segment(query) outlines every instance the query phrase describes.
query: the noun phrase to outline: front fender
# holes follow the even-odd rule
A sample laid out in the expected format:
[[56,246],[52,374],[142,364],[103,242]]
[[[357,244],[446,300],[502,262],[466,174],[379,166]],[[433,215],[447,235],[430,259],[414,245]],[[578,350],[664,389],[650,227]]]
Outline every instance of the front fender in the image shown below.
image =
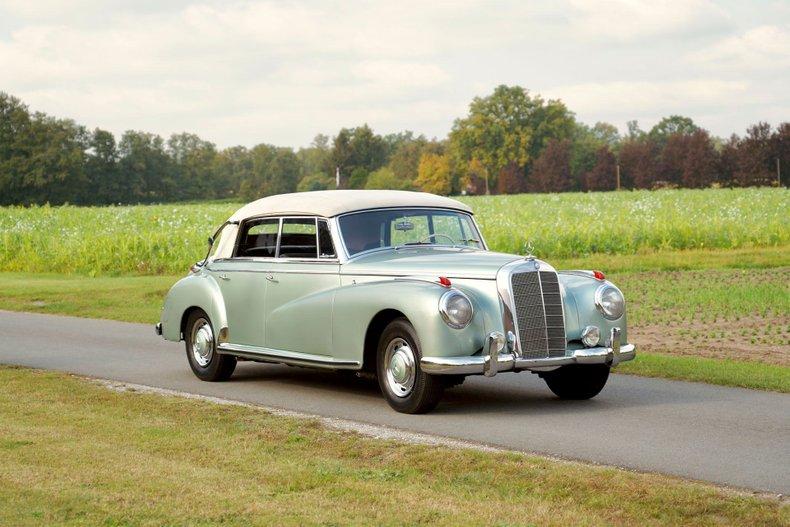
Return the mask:
[[595,292],[600,286],[609,282],[575,274],[559,272],[559,278],[565,294],[566,318],[566,337],[569,341],[580,340],[582,330],[589,325],[594,325],[600,328],[602,335],[609,335],[612,328],[616,327],[620,328],[621,344],[627,344],[627,305],[622,317],[616,320],[610,320],[604,317],[595,305]]
[[224,303],[220,289],[215,280],[206,273],[200,272],[195,274],[191,274],[175,283],[166,296],[160,319],[162,326],[162,335],[166,340],[177,341],[182,340],[181,329],[181,322],[186,311],[193,307],[198,307],[208,314],[214,327],[215,332],[220,336],[222,328],[227,328],[227,317]]
[[383,310],[396,310],[402,313],[413,325],[420,340],[421,350],[424,357],[442,357],[474,354],[483,347],[486,327],[492,323],[488,305],[476,301],[477,294],[462,287],[457,287],[469,295],[475,310],[472,322],[464,329],[453,329],[446,325],[438,310],[439,299],[448,289],[440,285],[425,281],[391,280],[383,280],[350,284],[337,290],[334,305],[333,338],[335,355],[343,359],[363,361],[366,332],[373,318]]

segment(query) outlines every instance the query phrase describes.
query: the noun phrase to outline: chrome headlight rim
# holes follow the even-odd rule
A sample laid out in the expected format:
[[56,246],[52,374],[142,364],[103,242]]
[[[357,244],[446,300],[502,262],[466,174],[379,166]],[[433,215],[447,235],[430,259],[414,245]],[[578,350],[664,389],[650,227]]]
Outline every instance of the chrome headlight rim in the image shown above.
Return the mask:
[[[438,308],[444,322],[450,327],[454,329],[463,329],[469,326],[474,316],[474,308],[472,303],[468,296],[459,290],[455,289],[451,289],[443,293],[440,298]],[[468,320],[462,321],[454,320],[449,312],[449,301],[456,297],[461,298],[467,302],[469,307],[469,313]]]
[[[603,316],[608,320],[618,320],[625,314],[625,300],[623,294],[617,287],[610,283],[606,283],[599,286],[595,291],[594,300],[596,307]],[[603,296],[609,289],[617,293],[620,297],[622,305],[622,308],[619,313],[609,313],[603,304]]]

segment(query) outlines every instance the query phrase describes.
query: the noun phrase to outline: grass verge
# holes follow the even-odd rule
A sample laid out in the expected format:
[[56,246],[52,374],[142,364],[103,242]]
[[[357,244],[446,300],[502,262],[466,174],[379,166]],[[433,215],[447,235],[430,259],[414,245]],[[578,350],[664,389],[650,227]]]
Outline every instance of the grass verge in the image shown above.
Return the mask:
[[[153,324],[157,321],[164,296],[169,288],[180,276],[99,277],[93,278],[74,275],[67,276],[18,273],[0,273],[0,309],[69,315]],[[762,362],[639,352],[637,360],[617,368],[622,373],[704,382],[722,385],[783,392],[790,392],[790,367]],[[657,315],[656,306],[663,309],[676,303],[689,304],[687,289],[676,285],[697,282],[697,288],[709,283],[704,277],[696,275],[690,280],[674,278],[668,281],[661,276],[619,274],[614,279],[618,281],[631,282],[640,287],[638,299],[630,319],[633,326],[643,321],[671,325],[684,331],[692,319],[676,320]],[[731,283],[722,289],[721,300],[724,304],[715,308],[717,316],[725,318],[741,310],[750,298],[747,293],[732,295],[740,286]],[[769,287],[769,291],[759,297],[774,316],[787,317],[786,298]],[[695,308],[683,311],[692,314],[711,311],[716,301],[700,293]],[[698,336],[677,333],[678,338],[688,339],[693,337],[695,346],[721,336],[717,333],[713,336],[702,333]],[[782,333],[771,336],[771,346],[785,348],[777,339],[786,333],[786,328],[780,328]],[[664,284],[654,288],[650,283]],[[727,304],[727,299],[737,300]],[[740,289],[748,289],[748,283]],[[739,340],[742,335],[733,335]],[[712,321],[701,321],[709,325]]]
[[674,356],[666,354],[639,352],[636,360],[624,363],[615,368],[617,373],[691,381],[727,386],[790,393],[790,367],[747,361],[684,356]]
[[787,525],[790,512],[782,502],[659,475],[634,473],[618,469],[555,461],[533,456],[403,444],[327,430],[314,421],[275,416],[254,408],[227,406],[175,397],[115,392],[87,381],[61,374],[14,368],[0,368],[0,493],[0,525],[272,525],[571,525]]
[[0,273],[0,309],[76,316],[153,324],[157,322],[164,298],[171,286],[183,276],[89,277],[74,275],[59,275],[16,273]]

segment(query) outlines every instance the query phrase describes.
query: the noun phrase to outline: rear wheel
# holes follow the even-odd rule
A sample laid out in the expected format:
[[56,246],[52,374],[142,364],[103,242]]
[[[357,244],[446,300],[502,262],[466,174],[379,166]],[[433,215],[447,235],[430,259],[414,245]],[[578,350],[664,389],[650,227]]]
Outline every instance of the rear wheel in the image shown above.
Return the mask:
[[578,365],[574,364],[562,367],[542,375],[548,386],[554,394],[563,399],[582,400],[593,398],[605,387],[610,371],[610,367],[604,364],[586,365]]
[[381,391],[391,407],[399,412],[413,414],[426,413],[435,408],[443,395],[444,383],[439,379],[423,372],[420,367],[421,353],[417,336],[413,326],[403,317],[391,322],[381,334],[377,351],[377,376]]
[[228,355],[220,355],[216,350],[216,342],[212,325],[206,313],[201,310],[194,310],[188,317],[185,329],[185,336],[186,352],[191,369],[198,378],[205,381],[224,381],[231,377],[236,365],[236,358]]

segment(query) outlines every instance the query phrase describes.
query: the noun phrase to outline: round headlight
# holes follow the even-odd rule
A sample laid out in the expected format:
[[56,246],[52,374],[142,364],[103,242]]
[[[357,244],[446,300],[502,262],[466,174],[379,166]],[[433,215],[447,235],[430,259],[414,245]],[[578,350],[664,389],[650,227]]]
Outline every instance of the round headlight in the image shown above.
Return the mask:
[[472,319],[473,314],[473,310],[471,302],[467,296],[458,290],[453,289],[444,293],[440,299],[439,304],[439,310],[446,324],[455,329],[462,329],[469,325]]
[[584,345],[588,347],[593,347],[598,345],[600,341],[600,329],[596,326],[588,326],[583,329],[581,336],[581,339]]
[[597,289],[595,295],[595,302],[596,306],[607,319],[614,320],[618,319],[623,315],[625,307],[625,302],[622,293],[614,286],[610,284],[604,284]]

